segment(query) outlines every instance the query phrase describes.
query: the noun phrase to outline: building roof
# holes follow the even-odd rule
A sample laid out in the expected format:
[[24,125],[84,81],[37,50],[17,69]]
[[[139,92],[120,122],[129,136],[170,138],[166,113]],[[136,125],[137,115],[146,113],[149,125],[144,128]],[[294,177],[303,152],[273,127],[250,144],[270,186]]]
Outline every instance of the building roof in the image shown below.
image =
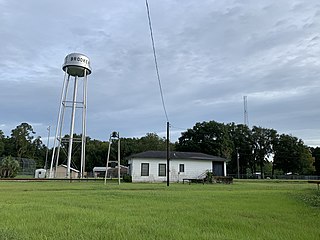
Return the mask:
[[[195,152],[182,152],[170,151],[170,159],[183,159],[200,160],[204,160],[217,161],[224,162],[228,160],[226,159],[221,157]],[[166,159],[167,157],[167,152],[165,151],[148,151],[136,154],[130,156],[130,159],[139,158],[155,158]]]
[[[106,167],[94,167],[93,170],[93,172],[103,172],[104,171],[105,172],[106,171]],[[120,168],[126,168],[126,169],[129,167],[121,165],[120,164]],[[116,168],[108,167],[108,172],[110,169],[114,169],[119,167],[117,166],[114,167]]]

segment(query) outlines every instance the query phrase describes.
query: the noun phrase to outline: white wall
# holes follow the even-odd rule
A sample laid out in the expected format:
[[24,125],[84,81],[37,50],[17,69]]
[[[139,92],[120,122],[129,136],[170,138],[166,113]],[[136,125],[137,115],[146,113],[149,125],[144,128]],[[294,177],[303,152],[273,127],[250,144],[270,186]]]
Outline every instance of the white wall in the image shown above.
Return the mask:
[[[170,161],[170,177],[169,175],[170,182],[176,182],[181,181],[185,178],[196,178],[207,170],[212,170],[212,161],[204,160],[175,159]],[[168,162],[164,159],[146,159],[148,158],[140,159],[135,159],[137,158],[129,160],[129,164],[131,164],[131,173],[133,182],[162,182],[166,181],[167,177],[165,176],[158,176],[158,172],[159,164],[165,164]],[[141,163],[149,163],[149,176],[141,176]],[[183,163],[185,172],[179,173],[179,165]]]

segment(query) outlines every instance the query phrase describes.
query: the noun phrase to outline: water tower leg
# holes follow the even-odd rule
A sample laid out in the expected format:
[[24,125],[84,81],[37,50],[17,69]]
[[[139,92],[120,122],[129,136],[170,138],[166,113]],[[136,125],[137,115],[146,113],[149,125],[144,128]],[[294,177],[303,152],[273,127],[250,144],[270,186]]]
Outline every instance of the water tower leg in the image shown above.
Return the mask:
[[[61,123],[61,115],[63,99],[65,94],[63,93],[66,91],[67,77],[67,73],[65,73],[63,85],[61,93],[60,102],[58,117],[57,122],[56,128],[56,132],[53,145],[53,150],[50,167],[49,178],[53,178],[53,166],[55,158],[55,152],[57,145],[57,137],[59,126]],[[69,74],[68,77],[69,79]]]
[[81,162],[80,173],[80,177],[82,178],[84,177],[85,167],[85,162],[86,158],[85,154],[86,138],[86,115],[87,97],[87,72],[88,71],[84,70],[83,89],[83,103],[82,122],[82,138],[81,157]]
[[[62,110],[59,128],[58,137],[59,143],[56,156],[56,162],[55,169],[58,169],[59,159],[60,155],[60,151],[62,142],[62,132],[64,120],[66,105],[66,100],[68,93],[69,86],[70,80],[70,75],[68,75],[67,83],[66,84],[65,89],[66,87],[64,94],[62,105],[63,105],[63,110]],[[57,173],[55,170],[55,174],[54,178],[56,178]]]
[[71,170],[70,172],[71,164],[72,153],[73,137],[74,130],[75,114],[76,107],[77,93],[77,87],[78,81],[77,76],[75,76],[74,81],[73,102],[72,100],[72,110],[71,121],[70,130],[69,147],[68,151],[67,168],[67,172],[66,176],[67,178],[71,178]]

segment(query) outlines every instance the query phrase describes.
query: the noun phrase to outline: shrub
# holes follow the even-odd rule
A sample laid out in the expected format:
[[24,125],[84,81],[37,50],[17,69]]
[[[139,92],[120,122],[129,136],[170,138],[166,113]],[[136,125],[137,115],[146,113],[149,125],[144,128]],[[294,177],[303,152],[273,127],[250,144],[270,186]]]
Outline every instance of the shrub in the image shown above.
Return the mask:
[[130,174],[125,174],[123,177],[123,182],[132,182],[132,176],[128,175]]
[[19,170],[19,162],[15,160],[15,159],[10,156],[3,158],[0,163],[0,178],[12,178],[16,176]]
[[214,173],[209,171],[207,171],[206,174],[206,178],[205,178],[208,183],[213,183],[213,181]]

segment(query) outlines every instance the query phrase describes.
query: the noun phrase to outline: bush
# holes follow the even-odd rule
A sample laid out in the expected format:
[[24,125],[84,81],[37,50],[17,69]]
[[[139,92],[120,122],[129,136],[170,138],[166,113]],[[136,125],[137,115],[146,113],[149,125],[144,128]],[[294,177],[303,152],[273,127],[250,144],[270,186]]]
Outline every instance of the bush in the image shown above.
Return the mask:
[[206,182],[210,183],[214,183],[213,182],[214,173],[209,171],[207,171],[206,174],[206,179],[205,177]]
[[17,174],[19,170],[19,162],[15,160],[15,159],[10,156],[3,158],[0,163],[0,178],[14,178]]
[[128,175],[130,174],[125,174],[123,177],[123,182],[132,182],[132,176]]

